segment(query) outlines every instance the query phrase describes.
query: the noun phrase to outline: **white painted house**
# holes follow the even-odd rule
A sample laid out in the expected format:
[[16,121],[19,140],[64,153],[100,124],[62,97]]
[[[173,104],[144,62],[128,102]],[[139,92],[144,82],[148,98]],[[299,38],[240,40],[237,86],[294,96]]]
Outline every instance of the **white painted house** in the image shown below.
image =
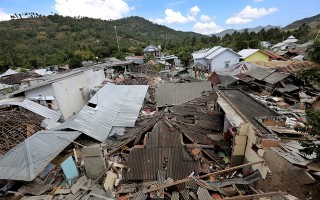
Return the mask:
[[62,114],[62,120],[65,120],[73,115],[82,109],[87,103],[90,98],[91,90],[98,86],[105,80],[104,68],[97,68],[91,67],[89,68],[84,68],[76,69],[70,72],[62,74],[54,75],[48,79],[44,81],[34,85],[19,90],[11,94],[10,96],[21,96],[22,93],[26,98],[49,108]]
[[200,63],[208,68],[211,72],[216,71],[218,71],[224,68],[227,68],[232,65],[238,63],[241,56],[236,52],[228,48],[225,48],[220,46],[216,46],[210,49],[205,49],[192,53],[194,64],[199,63]]

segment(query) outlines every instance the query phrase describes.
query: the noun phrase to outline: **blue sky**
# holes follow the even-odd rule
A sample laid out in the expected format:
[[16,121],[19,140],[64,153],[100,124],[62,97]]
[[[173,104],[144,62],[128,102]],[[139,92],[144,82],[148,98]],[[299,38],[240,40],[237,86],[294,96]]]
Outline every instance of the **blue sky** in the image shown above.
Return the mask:
[[10,19],[10,14],[16,13],[35,12],[46,15],[54,13],[71,16],[85,16],[104,19],[116,19],[128,16],[140,16],[155,22],[177,30],[198,32],[204,34],[208,34],[215,33],[230,28],[238,29],[269,25],[284,26],[296,20],[320,14],[320,0],[171,0],[160,0],[156,1],[152,0],[40,0],[0,0],[0,20],[6,20]]

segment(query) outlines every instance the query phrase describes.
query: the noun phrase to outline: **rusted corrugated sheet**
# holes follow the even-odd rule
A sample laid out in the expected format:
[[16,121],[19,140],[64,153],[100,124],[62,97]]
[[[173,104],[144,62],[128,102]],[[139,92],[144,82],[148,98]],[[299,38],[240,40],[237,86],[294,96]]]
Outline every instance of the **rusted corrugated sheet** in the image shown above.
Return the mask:
[[162,170],[166,171],[166,178],[170,177],[174,179],[181,179],[186,177],[194,171],[198,172],[197,163],[189,154],[189,158],[187,158],[183,155],[183,151],[186,151],[182,146],[181,147],[165,148],[133,148],[130,153],[128,164],[128,166],[130,169],[127,174],[127,180],[157,180],[157,171]]

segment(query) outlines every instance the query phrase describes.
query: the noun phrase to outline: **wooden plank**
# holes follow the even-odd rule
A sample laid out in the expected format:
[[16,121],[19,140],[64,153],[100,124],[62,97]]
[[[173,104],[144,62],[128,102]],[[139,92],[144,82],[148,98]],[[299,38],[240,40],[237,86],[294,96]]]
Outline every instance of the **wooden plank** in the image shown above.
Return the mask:
[[282,192],[268,192],[270,193],[256,194],[252,195],[240,196],[225,198],[221,199],[222,200],[243,200],[256,199],[264,197],[282,196],[283,196]]
[[[184,179],[178,180],[174,182],[161,185],[157,187],[144,190],[141,191],[145,194],[155,191],[167,188],[173,186],[183,183],[193,180],[192,178],[186,178]],[[223,170],[212,173],[205,175],[199,177],[201,178],[206,178],[212,175],[215,175],[227,172],[236,170],[241,168],[250,166],[264,162],[265,161],[258,161],[260,162],[248,163],[234,167],[233,167]],[[137,193],[129,195],[128,194],[127,198],[134,197],[136,194]]]

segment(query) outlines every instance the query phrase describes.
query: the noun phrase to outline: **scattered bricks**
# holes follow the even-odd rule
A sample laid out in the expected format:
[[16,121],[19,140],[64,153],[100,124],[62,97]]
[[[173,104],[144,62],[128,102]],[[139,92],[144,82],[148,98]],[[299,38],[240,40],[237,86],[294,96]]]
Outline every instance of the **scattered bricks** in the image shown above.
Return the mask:
[[277,147],[280,141],[281,140],[275,139],[262,139],[261,142],[261,146],[266,147]]

